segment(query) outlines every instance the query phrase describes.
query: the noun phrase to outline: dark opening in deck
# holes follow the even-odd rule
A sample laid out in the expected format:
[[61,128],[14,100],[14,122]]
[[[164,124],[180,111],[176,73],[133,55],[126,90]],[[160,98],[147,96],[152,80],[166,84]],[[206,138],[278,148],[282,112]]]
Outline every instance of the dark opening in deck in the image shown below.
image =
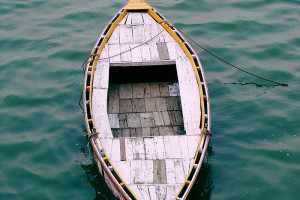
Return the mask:
[[132,66],[111,66],[110,70],[108,98],[108,112],[110,124],[114,137],[140,137],[155,136],[174,135],[185,134],[183,122],[181,103],[176,68],[176,64],[170,65]]

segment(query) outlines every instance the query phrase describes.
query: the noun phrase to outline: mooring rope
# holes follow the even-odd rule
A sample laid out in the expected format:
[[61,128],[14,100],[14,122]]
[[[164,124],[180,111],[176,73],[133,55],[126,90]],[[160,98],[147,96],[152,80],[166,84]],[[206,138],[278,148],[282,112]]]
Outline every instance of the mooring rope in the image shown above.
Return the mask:
[[283,86],[288,86],[288,84],[287,83],[283,83],[271,80],[260,76],[252,73],[240,68],[241,67],[238,67],[225,60],[213,53],[207,49],[205,48],[190,37],[178,28],[174,26],[172,27],[174,27],[181,33],[196,45],[200,47],[202,49],[216,58],[232,67],[236,68],[236,69],[241,71],[245,73],[261,79],[266,81],[270,82]]

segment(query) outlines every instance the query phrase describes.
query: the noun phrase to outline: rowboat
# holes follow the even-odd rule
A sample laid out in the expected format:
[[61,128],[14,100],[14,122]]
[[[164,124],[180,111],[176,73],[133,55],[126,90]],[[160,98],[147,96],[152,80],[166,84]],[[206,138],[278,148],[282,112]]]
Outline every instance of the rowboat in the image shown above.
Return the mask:
[[200,60],[192,47],[177,28],[170,23],[166,18],[144,0],[129,0],[109,22],[100,35],[89,57],[86,65],[83,92],[84,112],[85,120],[89,141],[92,147],[97,165],[102,176],[114,195],[119,199],[149,199],[153,200],[166,199],[186,199],[190,193],[203,162],[209,141],[210,136],[209,131],[211,126],[208,90],[202,66]]

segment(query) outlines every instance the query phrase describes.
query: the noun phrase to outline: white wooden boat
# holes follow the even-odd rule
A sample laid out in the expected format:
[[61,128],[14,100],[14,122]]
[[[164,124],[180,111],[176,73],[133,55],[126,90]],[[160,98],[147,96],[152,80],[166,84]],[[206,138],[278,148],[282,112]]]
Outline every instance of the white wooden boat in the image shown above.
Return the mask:
[[160,13],[143,0],[129,0],[124,6],[111,20],[103,30],[94,47],[85,69],[85,78],[83,91],[85,120],[89,138],[99,170],[115,196],[120,199],[149,199],[153,200],[166,199],[186,199],[189,194],[201,167],[209,141],[209,134],[203,134],[210,130],[210,116],[208,91],[201,63],[194,50],[177,29],[170,24]]

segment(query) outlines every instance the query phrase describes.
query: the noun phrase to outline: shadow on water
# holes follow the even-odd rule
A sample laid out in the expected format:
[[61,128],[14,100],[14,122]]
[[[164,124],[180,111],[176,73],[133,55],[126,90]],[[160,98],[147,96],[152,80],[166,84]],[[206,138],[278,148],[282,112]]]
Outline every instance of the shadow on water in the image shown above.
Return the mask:
[[89,157],[94,161],[90,164],[82,164],[81,167],[84,171],[87,177],[87,180],[91,186],[95,189],[96,194],[95,195],[94,200],[104,200],[102,199],[111,200],[117,200],[117,198],[113,195],[111,191],[105,182],[103,177],[100,174],[97,165],[92,157],[94,155],[87,152],[83,147],[81,150],[85,155],[85,156]]
[[188,198],[188,200],[209,200],[210,198],[214,187],[213,182],[212,170],[211,166],[209,162],[209,158],[214,155],[213,154],[212,146],[209,144],[206,154],[206,161],[203,162],[202,166],[194,185]]

